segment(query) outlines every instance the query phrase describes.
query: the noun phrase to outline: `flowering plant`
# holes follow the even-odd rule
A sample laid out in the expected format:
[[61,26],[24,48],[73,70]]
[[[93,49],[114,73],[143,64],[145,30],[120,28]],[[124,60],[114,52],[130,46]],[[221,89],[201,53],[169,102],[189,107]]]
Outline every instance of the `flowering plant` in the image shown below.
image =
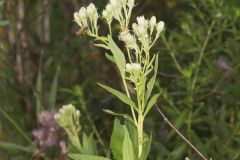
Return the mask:
[[[152,48],[160,36],[164,28],[164,21],[157,22],[155,15],[149,19],[147,19],[143,16],[137,17],[137,23],[133,23],[131,28],[129,26],[132,10],[135,4],[135,0],[110,0],[105,9],[103,10],[101,15],[98,14],[97,9],[93,3],[89,4],[86,8],[84,7],[80,8],[79,12],[74,12],[74,20],[81,28],[85,33],[96,40],[96,46],[109,50],[112,54],[106,54],[106,57],[110,60],[115,63],[120,73],[123,84],[125,89],[125,93],[119,91],[103,84],[98,84],[102,87],[113,94],[128,106],[131,111],[131,116],[127,114],[121,114],[108,110],[104,110],[108,113],[118,116],[123,116],[125,119],[123,126],[117,118],[114,123],[114,127],[111,139],[110,145],[113,155],[116,160],[146,160],[149,152],[151,141],[151,137],[144,132],[144,122],[145,118],[158,99],[160,93],[152,95],[152,91],[154,86],[158,68],[158,54],[150,54]],[[113,21],[119,22],[120,28],[118,39],[124,42],[126,51],[126,57],[122,50],[115,44],[111,27]],[[105,20],[109,28],[109,36],[100,36],[98,32],[99,28],[98,23],[100,17]],[[74,159],[105,159],[107,158],[78,154],[70,154],[70,157]],[[136,94],[130,94],[129,89],[127,84],[132,85]]]

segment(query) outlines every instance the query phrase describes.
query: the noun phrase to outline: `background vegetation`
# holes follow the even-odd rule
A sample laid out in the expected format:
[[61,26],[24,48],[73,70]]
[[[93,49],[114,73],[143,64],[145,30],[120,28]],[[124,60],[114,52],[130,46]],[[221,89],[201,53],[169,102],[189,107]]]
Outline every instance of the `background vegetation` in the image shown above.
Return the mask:
[[[61,159],[59,141],[65,137],[64,132],[60,130],[53,134],[60,135],[52,147],[40,146],[37,139],[32,132],[38,128],[49,131],[39,118],[40,112],[46,110],[52,113],[64,104],[72,103],[78,107],[82,114],[81,119],[81,124],[84,131],[89,134],[94,133],[98,145],[103,144],[107,147],[100,148],[100,152],[104,153],[108,148],[108,143],[112,131],[113,117],[103,112],[102,109],[112,109],[122,111],[119,102],[95,83],[99,81],[109,83],[120,90],[122,86],[116,86],[121,79],[112,64],[106,61],[104,55],[105,51],[94,47],[91,40],[86,37],[79,38],[75,33],[78,29],[77,25],[73,22],[73,12],[93,1],[85,0],[37,0],[33,1],[15,0],[0,0],[0,7],[0,133],[0,160],[43,159]],[[158,20],[163,20],[166,25],[166,31],[155,49],[159,54],[159,72],[157,77],[156,92],[163,88],[165,91],[158,104],[169,119],[205,156],[220,160],[240,160],[240,154],[240,71],[240,5],[238,0],[138,0],[133,13],[133,22],[137,16],[144,14],[148,17],[155,15]],[[155,108],[146,119],[145,129],[154,136],[149,160],[180,160],[187,156],[192,160],[200,159],[187,145],[164,121]],[[99,7],[99,11],[106,4],[107,0],[94,0],[95,5]],[[103,29],[102,34],[108,32]],[[118,26],[113,27],[117,30]]]

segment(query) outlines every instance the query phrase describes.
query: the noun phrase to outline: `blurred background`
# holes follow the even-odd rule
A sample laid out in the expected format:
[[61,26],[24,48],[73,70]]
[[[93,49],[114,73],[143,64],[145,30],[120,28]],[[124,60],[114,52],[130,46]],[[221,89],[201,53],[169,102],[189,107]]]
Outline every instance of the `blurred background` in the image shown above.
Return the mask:
[[[53,121],[53,114],[64,104],[73,103],[82,113],[81,120],[82,130],[89,134],[96,133],[97,146],[104,144],[105,148],[99,147],[100,154],[104,155],[104,149],[108,149],[114,117],[105,113],[102,109],[109,109],[119,112],[130,112],[117,99],[98,86],[95,82],[101,82],[120,89],[121,79],[114,65],[105,58],[105,51],[93,46],[93,40],[85,36],[78,37],[75,32],[79,29],[73,20],[73,13],[92,2],[102,11],[108,1],[102,0],[0,0],[0,160],[57,159],[65,159],[64,154],[66,150],[66,135]],[[164,88],[164,93],[159,100],[158,104],[169,119],[203,154],[217,160],[240,160],[240,8],[240,0],[137,0],[131,22],[135,21],[137,16],[144,15],[148,18],[155,15],[159,21],[163,20],[167,26],[165,32],[152,52],[159,52],[159,71],[155,88],[155,93]],[[146,132],[152,133],[153,138],[149,160],[183,160],[185,156],[193,160],[201,159],[188,146],[164,121],[154,108],[147,118],[145,125]],[[104,22],[99,22],[101,35],[107,35],[107,31]],[[113,30],[117,33],[118,25],[113,25]]]

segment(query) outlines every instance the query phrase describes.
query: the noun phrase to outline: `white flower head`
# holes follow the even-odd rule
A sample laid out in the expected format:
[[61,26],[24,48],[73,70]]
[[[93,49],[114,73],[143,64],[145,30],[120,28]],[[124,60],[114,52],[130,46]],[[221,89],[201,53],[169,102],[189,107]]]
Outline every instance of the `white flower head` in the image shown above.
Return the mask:
[[153,28],[156,26],[156,17],[154,16],[152,16],[149,22],[150,27]]
[[141,70],[141,65],[138,63],[133,63],[131,64],[127,63],[126,66],[126,71],[130,73],[139,73]]
[[87,7],[87,13],[89,17],[93,16],[97,11],[95,5],[92,3],[90,3]]
[[135,51],[138,47],[137,44],[136,39],[133,35],[128,32],[121,32],[119,38],[121,40],[125,42],[126,46],[130,48],[131,49],[135,49]]
[[115,8],[120,7],[118,6],[119,2],[118,0],[110,0],[110,4],[114,7],[112,8]]
[[127,63],[126,66],[126,71],[131,72],[132,72],[132,68],[131,64]]
[[141,69],[141,65],[137,63],[132,63],[132,67],[133,71],[140,71]]
[[135,0],[128,0],[127,4],[129,8],[133,8],[134,6]]
[[114,9],[112,5],[113,4],[107,4],[106,8],[104,11],[103,9],[102,16],[105,20],[106,18],[106,20],[109,25],[112,21],[114,14]]
[[82,19],[87,17],[87,9],[85,7],[81,7],[79,11],[79,17]]
[[145,17],[144,16],[141,16],[137,17],[138,26],[139,25],[140,25],[144,26],[145,24]]
[[162,21],[158,22],[156,28],[158,33],[162,32],[164,28],[164,23],[165,22]]

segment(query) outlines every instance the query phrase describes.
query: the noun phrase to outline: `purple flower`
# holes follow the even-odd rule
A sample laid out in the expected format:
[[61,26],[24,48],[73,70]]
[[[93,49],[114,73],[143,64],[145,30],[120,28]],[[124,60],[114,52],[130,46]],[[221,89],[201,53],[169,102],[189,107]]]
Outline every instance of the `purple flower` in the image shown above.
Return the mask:
[[62,156],[66,155],[67,151],[68,151],[66,143],[66,138],[65,133],[57,123],[54,118],[54,116],[56,113],[56,111],[42,111],[39,115],[39,121],[41,125],[41,128],[35,129],[34,129],[32,133],[34,137],[39,150],[40,151],[44,152],[44,150],[58,145],[61,152],[61,156]]
[[229,72],[230,68],[229,66],[223,59],[219,58],[218,60],[214,62],[215,67],[219,70],[226,73],[227,72]]

